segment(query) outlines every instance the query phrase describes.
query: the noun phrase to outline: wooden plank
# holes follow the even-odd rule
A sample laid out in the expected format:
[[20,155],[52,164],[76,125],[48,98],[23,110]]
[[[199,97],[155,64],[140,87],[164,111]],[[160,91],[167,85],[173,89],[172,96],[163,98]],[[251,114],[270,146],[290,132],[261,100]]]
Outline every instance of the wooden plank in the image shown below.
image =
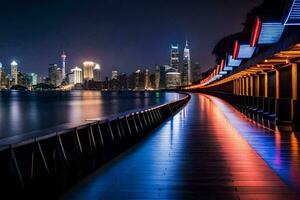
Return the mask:
[[[201,199],[298,199],[297,195],[270,167],[248,142],[256,143],[264,139],[266,145],[257,145],[262,151],[276,151],[272,145],[268,145],[272,143],[273,136],[254,126],[237,114],[235,110],[221,100],[214,97],[194,94],[189,104],[180,112],[153,132],[150,136],[114,161],[98,171],[67,193],[65,198],[82,199]],[[289,145],[288,141],[283,140],[282,143]],[[251,134],[258,136],[251,138]]]

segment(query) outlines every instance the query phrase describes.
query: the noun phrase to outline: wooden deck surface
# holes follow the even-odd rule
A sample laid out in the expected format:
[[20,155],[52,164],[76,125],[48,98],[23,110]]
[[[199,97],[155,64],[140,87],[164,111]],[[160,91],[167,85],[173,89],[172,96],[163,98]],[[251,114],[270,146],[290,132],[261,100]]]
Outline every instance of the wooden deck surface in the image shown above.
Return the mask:
[[[263,129],[255,126],[244,119],[241,115],[225,102],[217,98],[199,94],[193,94],[191,100],[184,109],[157,129],[148,137],[129,151],[123,154],[112,162],[93,174],[66,194],[63,198],[70,199],[170,199],[278,199],[298,199],[297,194],[294,189],[286,184],[276,171],[276,167],[272,166],[271,160],[263,157],[265,151],[276,151],[276,145],[266,145],[249,136],[252,130],[257,137],[267,134]],[[259,129],[262,135],[258,135]]]

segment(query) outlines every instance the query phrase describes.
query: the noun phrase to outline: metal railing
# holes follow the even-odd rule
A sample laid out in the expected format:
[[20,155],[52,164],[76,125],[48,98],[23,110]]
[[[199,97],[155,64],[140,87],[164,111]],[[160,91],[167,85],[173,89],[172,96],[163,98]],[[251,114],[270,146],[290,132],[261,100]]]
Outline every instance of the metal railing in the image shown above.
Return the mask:
[[48,198],[54,198],[81,180],[89,174],[131,147],[149,134],[154,129],[181,109],[190,100],[191,96],[186,94],[183,98],[166,104],[124,113],[100,120],[87,122],[78,126],[68,126],[46,131],[44,134],[36,133],[23,138],[17,137],[0,141],[0,179],[2,195],[9,195],[12,197],[26,196]]
[[300,105],[299,100],[294,100],[290,98],[284,98],[264,97],[241,95],[236,95],[228,93],[214,92],[204,92],[207,94],[213,95],[225,100],[246,116],[255,121],[271,129],[279,128],[280,130],[287,131],[300,131],[300,124],[299,126],[300,118],[299,114],[300,112]]

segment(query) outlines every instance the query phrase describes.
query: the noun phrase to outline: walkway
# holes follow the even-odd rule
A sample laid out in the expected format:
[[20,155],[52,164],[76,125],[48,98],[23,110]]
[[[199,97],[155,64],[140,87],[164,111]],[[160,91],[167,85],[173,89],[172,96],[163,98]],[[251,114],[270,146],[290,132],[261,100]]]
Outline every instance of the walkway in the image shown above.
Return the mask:
[[[296,199],[295,194],[281,179],[277,174],[284,178],[285,170],[276,168],[276,163],[284,162],[290,158],[299,160],[299,154],[296,154],[297,158],[278,153],[282,150],[276,146],[282,142],[272,143],[273,139],[278,137],[246,121],[246,119],[225,102],[215,97],[195,94],[186,108],[156,130],[147,138],[128,152],[88,178],[81,184],[71,190],[65,198],[74,199],[192,199]],[[298,151],[298,142],[294,133],[294,147]],[[297,184],[290,182],[286,178],[285,182],[297,189]],[[297,179],[299,170],[292,170]],[[292,165],[284,169],[290,170]],[[292,162],[297,164],[300,162]]]

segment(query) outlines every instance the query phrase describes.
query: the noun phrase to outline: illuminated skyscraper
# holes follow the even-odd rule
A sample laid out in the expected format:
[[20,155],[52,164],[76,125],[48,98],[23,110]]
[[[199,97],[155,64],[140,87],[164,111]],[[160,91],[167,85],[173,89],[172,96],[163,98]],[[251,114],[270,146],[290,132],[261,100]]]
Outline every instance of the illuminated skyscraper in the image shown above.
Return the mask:
[[18,83],[18,65],[16,61],[12,61],[11,64],[11,76],[13,80],[13,85],[17,85]]
[[94,78],[93,71],[96,65],[94,62],[90,61],[85,61],[83,64],[83,79],[89,81],[87,80],[92,80]]
[[184,50],[183,61],[182,78],[182,85],[187,85],[191,84],[191,66],[190,51],[187,40],[186,43]]
[[2,80],[3,78],[2,74],[3,72],[2,64],[0,61],[0,87],[2,84],[1,83],[4,81]]
[[154,72],[155,79],[154,77],[155,81],[154,79],[155,83],[155,90],[158,90],[160,86],[160,70],[159,66],[156,66],[155,69],[155,74]]
[[179,46],[177,45],[171,45],[171,50],[170,61],[170,65],[172,69],[170,69],[174,72],[179,72]]
[[71,85],[72,84],[75,84],[82,83],[82,69],[80,69],[80,68],[76,66],[75,68],[71,69],[71,71],[73,74],[73,80],[70,80]]
[[99,64],[96,64],[93,70],[94,81],[101,81],[101,68]]
[[48,72],[49,84],[50,84],[54,86],[56,85],[56,74],[57,76],[56,71],[58,66],[56,65],[58,64],[49,64],[48,68]]
[[62,56],[61,54],[62,62],[62,69],[61,67],[62,73],[62,78],[65,79],[66,75],[66,68],[65,70],[66,66],[66,58],[67,56],[63,50]]
[[117,70],[113,70],[112,72],[112,76],[111,79],[117,79],[118,75],[118,71]]
[[55,86],[57,86],[61,85],[63,81],[62,70],[61,68],[57,68],[56,71],[56,72]]
[[166,74],[166,88],[169,89],[175,89],[179,86],[181,85],[181,74],[177,72],[169,72],[167,73]]
[[38,78],[37,74],[33,73],[29,73],[31,74],[28,74],[29,78],[29,83],[31,86],[36,85],[37,85],[37,82]]
[[144,82],[145,88],[143,89],[148,90],[150,87],[150,74],[149,69],[145,69],[145,84]]
[[135,74],[135,78],[134,76],[135,80],[134,89],[137,90],[141,88],[141,83],[140,85],[141,80],[141,76],[142,74],[140,69],[139,69],[137,70],[136,70]]
[[202,66],[201,68],[199,62],[196,62],[192,70],[192,81],[195,82],[200,81],[202,78]]
[[161,89],[165,89],[166,87],[166,74],[170,69],[171,67],[168,65],[162,65],[159,70],[160,72],[160,77],[159,88]]

